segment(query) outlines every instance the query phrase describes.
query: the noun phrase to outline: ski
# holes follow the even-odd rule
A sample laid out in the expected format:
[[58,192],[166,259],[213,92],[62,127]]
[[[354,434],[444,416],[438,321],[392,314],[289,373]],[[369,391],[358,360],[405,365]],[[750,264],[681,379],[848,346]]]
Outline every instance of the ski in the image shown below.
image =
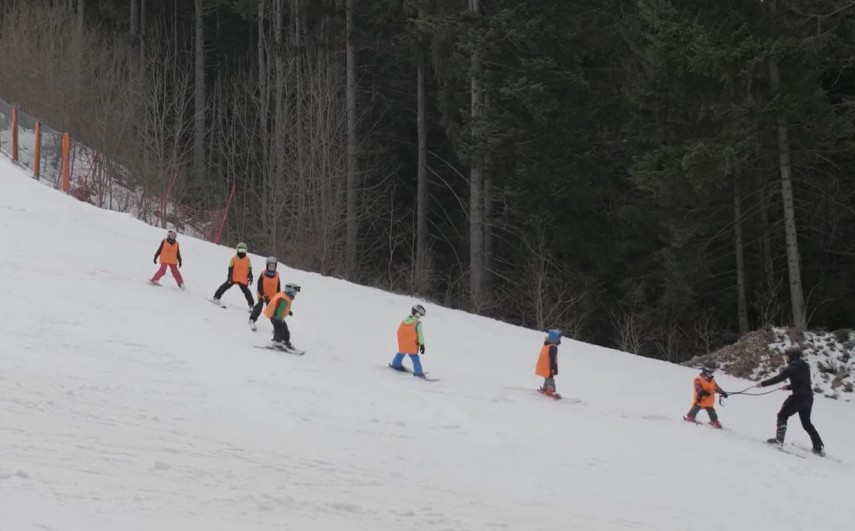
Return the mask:
[[553,392],[551,395],[546,393],[545,392],[542,387],[536,389],[537,392],[542,395],[553,399],[554,400],[558,400],[562,399],[562,397],[559,393]]
[[817,454],[813,452],[812,448],[804,445],[793,442],[788,444],[793,448],[794,448],[809,455],[807,457],[813,456],[819,458],[827,459],[833,461],[837,463],[843,463],[840,459],[830,456],[823,450],[822,454]]
[[[391,363],[387,365],[391,370],[403,373],[407,373],[414,376],[411,370],[405,367],[400,369],[393,367]],[[423,376],[416,376],[416,377],[425,381],[434,382],[439,380],[439,378],[432,377],[428,376],[428,372]]]
[[803,455],[800,453],[787,448],[782,444],[777,443],[774,439],[767,439],[765,442],[766,445],[774,448],[781,452],[803,459],[807,459],[807,456]]
[[306,354],[306,351],[299,350],[295,349],[294,350],[268,345],[254,345],[255,348],[263,349],[286,353],[301,356]]

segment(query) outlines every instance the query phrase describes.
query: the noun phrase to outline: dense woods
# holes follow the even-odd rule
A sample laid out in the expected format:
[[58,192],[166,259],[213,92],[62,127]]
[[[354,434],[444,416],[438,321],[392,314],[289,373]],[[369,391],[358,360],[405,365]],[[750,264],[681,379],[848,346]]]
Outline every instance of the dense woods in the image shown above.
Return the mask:
[[247,241],[252,252],[275,255],[289,265],[405,293],[531,327],[561,327],[572,337],[678,362],[754,329],[771,325],[838,329],[855,322],[855,105],[855,3],[832,0],[325,0],[0,0],[0,96],[75,136],[126,169],[130,181],[158,195],[175,178],[175,199],[201,207],[220,205],[233,184],[237,194],[225,241]]

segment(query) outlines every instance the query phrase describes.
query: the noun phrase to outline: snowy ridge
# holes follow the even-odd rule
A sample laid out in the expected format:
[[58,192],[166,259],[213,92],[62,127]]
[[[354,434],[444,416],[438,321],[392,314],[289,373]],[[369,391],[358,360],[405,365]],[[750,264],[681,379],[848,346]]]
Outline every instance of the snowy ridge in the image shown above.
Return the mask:
[[[779,453],[761,441],[774,431],[774,416],[785,394],[731,397],[718,410],[727,432],[686,424],[680,419],[689,408],[694,370],[568,340],[560,346],[558,388],[566,399],[554,402],[535,393],[534,365],[543,334],[427,304],[425,369],[443,380],[428,384],[386,368],[395,348],[395,330],[414,300],[279,265],[283,281],[302,284],[289,321],[295,345],[310,351],[306,356],[289,356],[252,348],[270,338],[271,328],[262,318],[255,334],[247,328],[245,303],[235,287],[224,296],[225,312],[207,302],[222,279],[233,250],[179,235],[188,291],[180,292],[167,274],[158,289],[145,283],[155,269],[151,258],[164,233],[123,214],[98,209],[33,182],[5,159],[0,159],[0,301],[0,530],[180,530],[553,531],[557,529],[684,531],[698,526],[731,530],[849,530],[855,454],[850,405],[818,396],[813,418],[834,460]],[[746,388],[750,382],[722,374],[718,383],[727,390]],[[805,446],[809,441],[793,418],[788,439]],[[255,269],[261,270],[264,258],[253,255]]]

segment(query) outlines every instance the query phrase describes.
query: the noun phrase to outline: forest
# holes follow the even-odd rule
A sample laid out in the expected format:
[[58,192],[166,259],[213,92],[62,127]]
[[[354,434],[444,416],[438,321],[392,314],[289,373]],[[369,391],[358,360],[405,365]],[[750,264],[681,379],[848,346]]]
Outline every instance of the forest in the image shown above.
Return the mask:
[[157,197],[169,186],[175,200],[202,208],[220,207],[233,186],[236,192],[223,243],[247,242],[252,253],[276,256],[285,264],[543,330],[558,326],[570,337],[670,361],[681,361],[731,342],[749,331],[772,326],[838,330],[855,322],[855,2],[831,0],[203,0],[0,0],[0,96],[98,151],[122,169],[127,183]]

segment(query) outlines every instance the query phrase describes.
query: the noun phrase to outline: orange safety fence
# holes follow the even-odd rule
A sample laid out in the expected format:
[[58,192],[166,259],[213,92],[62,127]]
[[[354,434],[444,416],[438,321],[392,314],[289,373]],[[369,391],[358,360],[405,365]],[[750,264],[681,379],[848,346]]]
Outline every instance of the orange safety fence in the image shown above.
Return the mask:
[[164,227],[170,226],[183,233],[220,243],[235,191],[234,183],[230,188],[223,207],[207,209],[175,203],[172,191],[178,177],[178,171],[173,172],[167,192],[155,198],[135,184],[135,179],[125,167],[94,149],[73,140],[69,134],[57,131],[0,98],[0,151],[20,166],[31,170],[34,179],[67,193],[78,199],[106,209],[130,213],[149,224]]

